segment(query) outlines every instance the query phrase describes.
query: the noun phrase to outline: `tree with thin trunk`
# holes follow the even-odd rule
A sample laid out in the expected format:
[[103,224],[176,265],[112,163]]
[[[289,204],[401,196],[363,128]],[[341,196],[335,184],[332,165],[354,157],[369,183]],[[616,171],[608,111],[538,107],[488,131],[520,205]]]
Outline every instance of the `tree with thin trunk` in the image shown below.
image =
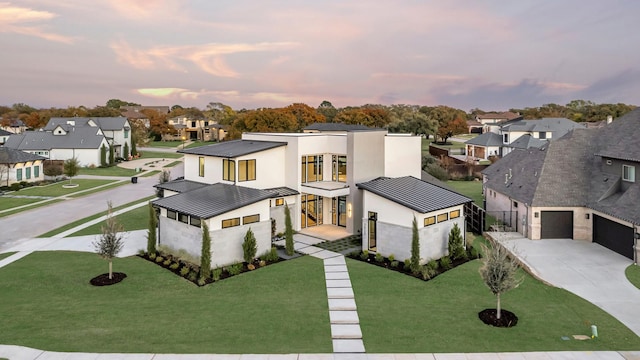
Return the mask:
[[499,244],[494,244],[489,247],[481,243],[483,254],[482,262],[483,264],[479,270],[481,276],[484,282],[491,291],[497,297],[497,319],[501,319],[501,295],[506,292],[515,288],[523,281],[523,277],[517,277],[516,275],[519,265],[514,257],[510,257],[506,249]]
[[157,233],[156,234],[157,228],[157,219],[156,212],[151,202],[150,201],[148,206],[149,210],[149,217],[147,239],[147,254],[151,255],[156,253]]
[[63,167],[64,170],[64,174],[69,177],[69,183],[71,183],[71,181],[72,177],[76,176],[79,171],[79,163],[78,159],[74,157],[74,158],[69,159],[65,160]]
[[202,232],[202,242],[201,255],[200,274],[200,278],[207,278],[211,277],[211,240],[209,230],[207,223],[203,221]]
[[465,257],[466,252],[464,246],[464,240],[462,236],[461,231],[456,222],[454,225],[449,234],[448,242],[448,246],[449,256],[454,260],[460,259]]
[[414,215],[412,226],[412,232],[411,255],[411,262],[410,267],[413,272],[417,272],[420,266],[419,261],[420,263],[420,253],[419,234],[416,219]]
[[121,251],[124,244],[122,232],[123,232],[123,227],[112,214],[112,204],[109,200],[108,205],[108,212],[105,224],[101,228],[102,233],[99,240],[93,243],[96,253],[109,262],[109,279],[112,279],[113,275],[112,268],[112,262],[114,257]]
[[293,231],[290,212],[288,205],[285,202],[285,251],[287,255],[291,256],[294,254]]

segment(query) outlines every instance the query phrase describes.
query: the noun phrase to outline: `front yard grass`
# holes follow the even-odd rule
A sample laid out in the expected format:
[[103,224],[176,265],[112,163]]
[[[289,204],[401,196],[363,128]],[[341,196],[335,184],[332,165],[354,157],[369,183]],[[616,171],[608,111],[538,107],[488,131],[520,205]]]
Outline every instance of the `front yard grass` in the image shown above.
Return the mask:
[[10,256],[16,253],[17,252],[6,252],[8,253],[4,253],[0,254],[0,260],[1,260]]
[[272,265],[200,288],[158,266],[138,257],[114,259],[113,270],[128,274],[123,282],[112,286],[94,287],[88,283],[91,278],[107,271],[107,263],[95,254],[72,252],[36,252],[0,269],[0,286],[3,290],[3,310],[0,343],[32,347],[45,350],[70,352],[177,353],[263,354],[276,353],[331,353],[332,347],[323,265],[322,261],[308,256]]
[[178,140],[174,141],[153,141],[149,142],[148,146],[151,147],[170,148],[174,148],[182,145],[184,141]]
[[0,202],[0,210],[5,210],[34,203],[39,202],[45,200],[40,198],[15,198],[4,196],[0,197],[1,201]]
[[[547,286],[527,275],[520,286],[502,296],[502,308],[514,312],[520,319],[514,328],[495,328],[484,324],[478,317],[478,311],[496,306],[495,298],[482,281],[478,272],[481,260],[475,260],[447,272],[427,282],[347,258],[348,267],[355,295],[366,352],[381,353],[495,352],[636,350],[640,347],[640,338],[618,321],[594,305],[564,290]],[[562,340],[562,336],[590,335],[590,324],[598,325],[600,337],[594,340]]]
[[[144,206],[116,216],[117,221],[122,225],[125,231],[143,230],[148,228],[149,214],[148,206]],[[105,225],[104,220],[103,222],[96,224],[90,226],[68,236],[68,237],[88,235],[98,234],[102,233],[101,227]],[[142,202],[144,200],[141,200],[134,203]],[[101,216],[106,214],[105,212]]]
[[102,168],[97,167],[93,168],[84,167],[79,169],[79,175],[86,175],[107,176],[118,176],[127,177],[132,176],[136,173],[134,169],[129,169],[117,166],[110,167]]
[[79,186],[72,188],[63,188],[63,185],[69,184],[69,181],[62,181],[44,186],[32,187],[27,188],[11,193],[11,195],[40,196],[46,196],[55,197],[67,195],[77,192],[86,190],[107,184],[115,182],[115,180],[82,179],[72,179],[71,184],[78,184]]
[[483,207],[482,182],[480,181],[450,181],[452,180],[446,182],[447,185],[454,190],[472,199],[474,203],[480,207]]
[[183,155],[175,152],[161,152],[147,151],[143,151],[145,152],[140,152],[140,159],[149,159],[154,158],[152,159],[165,158],[179,158],[183,157]]
[[638,265],[632,264],[627,267],[625,271],[625,274],[630,283],[632,283],[636,288],[640,289],[640,268]]

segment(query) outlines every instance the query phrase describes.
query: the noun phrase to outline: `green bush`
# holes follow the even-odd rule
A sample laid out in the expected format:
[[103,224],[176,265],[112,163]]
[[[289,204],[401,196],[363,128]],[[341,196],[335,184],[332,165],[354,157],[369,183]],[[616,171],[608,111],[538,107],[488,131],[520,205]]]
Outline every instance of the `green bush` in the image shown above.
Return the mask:
[[277,253],[277,249],[274,247],[272,247],[269,251],[265,252],[261,257],[260,255],[260,259],[270,262],[275,262],[279,260],[279,257]]
[[447,270],[451,268],[452,266],[452,262],[450,257],[449,256],[445,256],[440,259],[440,267],[441,265],[442,269]]
[[191,270],[188,266],[185,266],[180,269],[180,275],[184,277],[188,275],[189,274]]
[[422,266],[420,270],[420,274],[423,280],[428,280],[432,278],[436,273],[436,271],[428,266]]
[[404,265],[403,268],[405,271],[409,271],[411,268],[411,259],[405,259],[403,265]]
[[391,262],[395,261],[395,257],[394,254],[390,254],[388,258],[389,261]]
[[14,183],[10,185],[10,190],[12,191],[16,191],[20,190],[21,187],[19,183]]
[[230,275],[237,275],[241,273],[242,271],[242,264],[240,263],[235,263],[237,264],[230,265],[227,269]]
[[169,267],[170,269],[175,270],[179,268],[180,266],[180,264],[176,262],[173,262]]
[[437,270],[439,266],[437,261],[435,260],[430,260],[426,265],[428,268],[434,271],[436,271]]
[[376,262],[382,263],[384,260],[384,258],[382,254],[380,253],[376,253],[375,258]]
[[154,260],[155,260],[156,256],[156,253],[149,253],[148,255],[149,259]]
[[455,223],[449,234],[448,241],[448,248],[449,256],[454,260],[461,259],[465,257],[466,253],[463,243],[463,238],[460,229]]
[[157,256],[155,259],[155,262],[158,263],[162,263],[164,260],[165,259],[161,256]]
[[367,260],[369,257],[369,252],[366,250],[365,250],[360,254],[360,258],[363,260]]
[[221,268],[217,268],[213,270],[212,273],[213,280],[216,281],[220,280],[222,274],[222,270]]
[[391,260],[390,266],[393,268],[397,268],[399,266],[399,262],[396,260],[392,261]]
[[425,171],[431,175],[437,178],[438,180],[445,181],[449,180],[449,175],[447,171],[436,163],[432,163],[427,165]]
[[480,256],[479,252],[478,251],[475,247],[471,247],[469,251],[469,254],[470,258],[475,259],[479,258]]
[[204,286],[206,283],[206,278],[204,277],[199,277],[197,281],[197,285],[202,286]]
[[198,277],[198,273],[194,270],[191,270],[188,275],[187,277],[190,281],[194,282],[196,281]]
[[251,263],[256,255],[257,250],[257,246],[256,239],[250,227],[247,231],[242,244],[244,261],[247,263]]
[[166,259],[163,263],[164,266],[167,266],[171,265],[172,261],[171,259]]

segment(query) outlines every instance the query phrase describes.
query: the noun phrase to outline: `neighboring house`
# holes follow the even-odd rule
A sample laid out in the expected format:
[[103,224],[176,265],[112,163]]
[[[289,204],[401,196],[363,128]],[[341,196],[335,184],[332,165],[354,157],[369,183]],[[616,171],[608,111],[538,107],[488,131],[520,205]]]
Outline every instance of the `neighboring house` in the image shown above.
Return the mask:
[[18,119],[11,119],[7,121],[4,121],[0,116],[0,130],[8,131],[9,132],[15,134],[19,134],[27,130],[27,126],[26,125],[22,120]]
[[11,135],[5,144],[5,147],[23,151],[42,156],[51,160],[65,160],[73,158],[77,158],[81,166],[100,165],[101,157],[101,147],[109,148],[109,144],[107,140],[100,129],[95,127],[72,127],[61,125],[50,131],[28,131],[21,134]]
[[515,120],[521,120],[524,118],[519,113],[515,113],[507,111],[498,113],[494,112],[484,114],[476,116],[474,120],[482,126],[482,133],[493,131],[495,131],[499,128],[500,124],[510,121]]
[[566,238],[596,242],[631,259],[638,260],[638,250],[637,241],[640,236],[640,182],[636,176],[640,163],[640,107],[600,129],[577,129],[541,148],[517,149],[483,171],[487,214],[506,222],[513,229],[531,239]]
[[0,129],[0,146],[3,146],[5,142],[6,142],[10,135],[13,135],[13,133],[5,130]]
[[[124,117],[76,117],[66,118],[64,117],[56,118],[55,117],[50,119],[46,126],[42,130],[55,133],[71,132],[81,128],[100,129],[107,141],[109,147],[113,148],[115,153],[115,157],[127,158],[130,154],[132,146],[131,141],[131,127],[129,121]],[[130,152],[125,155],[125,148]],[[99,165],[99,162],[95,164]]]
[[186,115],[181,115],[168,119],[169,124],[173,126],[178,131],[177,138],[188,140],[215,141],[220,141],[224,139],[226,135],[225,128],[221,125],[217,124],[213,121],[203,118],[197,118]]
[[9,186],[14,183],[25,181],[26,182],[35,182],[44,180],[43,161],[47,159],[41,156],[5,147],[0,147],[0,186]]
[[[370,247],[371,236],[381,244],[390,244],[397,238],[396,234],[371,232],[369,212],[378,213],[387,221],[384,205],[402,207],[395,198],[364,201],[378,195],[366,193],[365,186],[376,179],[382,184],[386,179],[411,182],[419,192],[425,187],[431,189],[436,187],[417,179],[421,174],[421,137],[400,134],[391,134],[382,129],[304,133],[244,133],[241,139],[178,151],[184,154],[185,179],[157,185],[165,197],[152,203],[160,209],[159,242],[176,249],[184,249],[195,256],[200,256],[201,224],[206,221],[211,232],[214,267],[242,261],[241,243],[247,230],[251,228],[257,238],[259,254],[270,249],[272,218],[275,222],[275,232],[283,232],[285,228],[284,206],[289,206],[293,229],[298,230],[323,225],[342,227],[350,234],[363,234],[363,248],[376,252],[376,246]],[[415,194],[416,198],[438,201],[447,197],[446,204],[456,207],[450,199],[459,199],[460,195],[442,188],[440,192]],[[427,214],[412,209],[402,212],[407,216],[396,225],[403,227],[411,223],[414,214],[422,219]],[[442,231],[458,220],[454,218],[436,226]],[[426,245],[432,240],[422,239]],[[449,207],[436,209],[444,211]]]
[[467,155],[479,159],[487,159],[491,156],[504,156],[514,149],[527,149],[533,147],[538,148],[544,146],[547,142],[561,137],[573,129],[584,129],[585,125],[563,118],[544,118],[536,120],[525,120],[519,119],[496,123],[497,125],[491,127],[490,131],[484,133],[466,142],[466,147]]

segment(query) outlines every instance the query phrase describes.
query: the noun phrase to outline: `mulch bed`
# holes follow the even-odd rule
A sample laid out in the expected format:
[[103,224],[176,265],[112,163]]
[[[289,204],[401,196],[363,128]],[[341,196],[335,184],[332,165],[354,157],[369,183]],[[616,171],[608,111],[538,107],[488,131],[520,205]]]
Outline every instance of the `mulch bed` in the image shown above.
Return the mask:
[[97,276],[90,280],[90,284],[94,286],[106,286],[116,284],[120,282],[125,279],[127,275],[125,273],[117,272],[113,272],[111,280],[109,278],[109,274],[107,273]]
[[518,321],[518,317],[513,313],[507,310],[502,309],[500,319],[497,318],[497,309],[486,309],[478,313],[479,318],[487,325],[491,325],[497,327],[511,327],[516,326]]

